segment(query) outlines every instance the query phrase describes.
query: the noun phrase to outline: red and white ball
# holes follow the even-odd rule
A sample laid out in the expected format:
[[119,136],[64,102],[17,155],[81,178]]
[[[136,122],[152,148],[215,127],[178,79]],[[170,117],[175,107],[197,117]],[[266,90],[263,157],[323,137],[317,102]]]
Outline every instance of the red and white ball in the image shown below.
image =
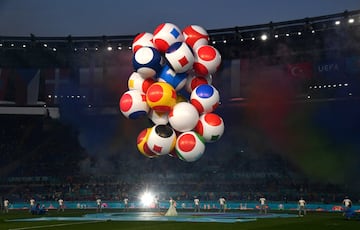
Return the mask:
[[147,142],[149,135],[151,131],[151,128],[144,128],[139,134],[137,138],[137,147],[141,154],[142,154],[145,156],[150,158],[157,157],[158,155],[152,152],[149,148],[147,144]]
[[146,93],[146,100],[151,109],[152,109],[160,113],[169,112],[173,107],[176,103],[177,94],[176,93],[175,89],[169,84],[165,82],[155,82],[155,83],[151,85],[148,89]]
[[190,69],[191,69],[194,63],[194,56],[192,51],[190,47],[184,42],[177,42],[173,44],[167,49],[167,50],[165,54],[165,58],[169,66],[177,73],[182,73],[186,72]]
[[204,153],[205,149],[205,142],[202,136],[201,136],[197,133],[193,131],[189,131],[187,132],[181,133],[178,137],[176,141],[176,145],[175,147],[176,153],[181,160],[188,162],[193,162],[201,158]]
[[148,47],[154,47],[154,45],[152,41],[153,37],[153,33],[143,32],[139,34],[134,38],[132,45],[132,49],[133,53],[137,52],[138,49],[145,46]]
[[121,96],[119,103],[120,110],[125,117],[132,119],[136,119],[145,116],[149,111],[149,107],[146,101],[146,96],[144,93],[137,90],[130,90],[126,92]]
[[147,142],[148,146],[150,150],[158,155],[164,155],[168,154],[174,149],[176,142],[176,134],[175,132],[170,126],[166,125],[156,125],[151,129]]
[[194,130],[195,131],[201,135],[205,140],[205,142],[214,142],[220,139],[222,136],[224,132],[224,123],[222,118],[218,115],[214,113],[206,113],[201,115],[197,124]]
[[176,42],[182,42],[184,41],[184,37],[181,30],[180,31],[179,27],[174,24],[170,23],[163,23],[159,25],[158,25],[154,31],[153,34],[153,43],[154,45],[160,52],[165,53],[168,48],[173,44]]
[[199,119],[199,115],[198,112],[195,107],[191,104],[187,102],[178,102],[173,108],[169,114],[169,122],[172,128],[179,132],[184,132],[192,130],[197,124]]
[[209,36],[207,32],[203,27],[196,25],[189,25],[183,29],[183,33],[185,41],[193,50],[196,50],[198,47],[203,45],[207,45],[209,41]]
[[133,72],[130,76],[128,80],[128,86],[129,90],[138,90],[144,93],[146,93],[148,89],[155,81],[153,78],[144,78],[137,72]]
[[195,73],[201,76],[204,76],[215,73],[219,68],[221,63],[221,56],[218,50],[212,46],[208,45],[203,45],[199,47],[196,50],[194,55],[195,59],[193,67]]
[[191,75],[190,77],[190,74],[187,78],[186,82],[185,87],[187,91],[187,92],[191,93],[196,87],[202,84],[209,84],[209,86],[212,82],[212,76],[210,75],[204,76],[206,77],[201,76],[197,76]]
[[138,49],[136,53],[134,53],[132,61],[133,63],[134,70],[140,74],[145,78],[147,78],[154,77],[161,69],[163,64],[163,60],[161,55],[158,50],[152,47],[142,47]]
[[208,84],[202,84],[198,86],[191,92],[190,99],[191,104],[193,104],[200,114],[205,113],[213,112],[218,106],[219,104],[220,98],[218,90],[213,86]]

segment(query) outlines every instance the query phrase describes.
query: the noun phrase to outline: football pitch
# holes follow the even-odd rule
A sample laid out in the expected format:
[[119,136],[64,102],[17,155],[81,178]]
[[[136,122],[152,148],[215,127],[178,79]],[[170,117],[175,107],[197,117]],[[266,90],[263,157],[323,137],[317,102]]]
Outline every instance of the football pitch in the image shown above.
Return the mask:
[[259,214],[255,211],[236,211],[224,213],[208,212],[195,213],[193,212],[179,212],[177,217],[165,217],[163,213],[134,211],[126,212],[122,210],[107,210],[102,213],[96,213],[95,210],[81,210],[69,209],[64,212],[59,213],[55,210],[50,210],[46,215],[32,215],[26,210],[12,210],[8,213],[0,213],[0,230],[50,229],[81,229],[92,230],[127,229],[138,230],[136,229],[173,230],[181,229],[192,230],[208,230],[259,229],[274,229],[278,230],[309,229],[360,229],[360,221],[359,217],[348,220],[339,212],[309,212],[305,217],[298,217],[296,212],[271,212],[267,214]]

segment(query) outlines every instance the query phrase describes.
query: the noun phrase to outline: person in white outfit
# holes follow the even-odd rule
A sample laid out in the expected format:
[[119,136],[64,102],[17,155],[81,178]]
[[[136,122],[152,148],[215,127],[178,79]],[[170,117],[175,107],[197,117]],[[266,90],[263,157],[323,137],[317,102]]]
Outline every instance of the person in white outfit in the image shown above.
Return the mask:
[[176,209],[176,201],[171,198],[170,197],[169,204],[170,204],[169,208],[165,214],[165,216],[176,216],[178,215]]

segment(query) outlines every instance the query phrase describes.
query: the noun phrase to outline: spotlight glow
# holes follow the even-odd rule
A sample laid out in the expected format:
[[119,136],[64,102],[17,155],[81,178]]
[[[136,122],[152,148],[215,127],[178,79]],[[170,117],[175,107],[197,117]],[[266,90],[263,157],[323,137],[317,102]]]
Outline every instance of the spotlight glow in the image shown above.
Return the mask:
[[143,193],[140,198],[142,204],[146,207],[150,207],[154,200],[154,197],[151,192],[146,191],[146,192]]

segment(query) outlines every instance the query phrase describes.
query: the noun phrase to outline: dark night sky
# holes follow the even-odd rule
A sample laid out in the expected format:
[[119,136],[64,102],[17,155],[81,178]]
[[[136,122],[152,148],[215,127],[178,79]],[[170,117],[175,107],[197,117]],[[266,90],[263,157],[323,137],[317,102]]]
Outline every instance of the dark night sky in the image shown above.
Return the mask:
[[92,0],[1,0],[0,5],[0,35],[13,36],[28,36],[31,32],[37,36],[65,36],[69,35],[78,36],[115,35],[132,35],[142,32],[153,32],[156,26],[164,22],[171,22],[182,28],[191,24],[196,24],[208,29],[215,29],[239,26],[253,25],[267,23],[271,21],[275,22],[299,19],[343,12],[360,9],[360,2],[356,0],[339,0],[335,1],[319,0],[304,0],[300,1],[278,0],[255,0],[195,1],[191,0],[173,1],[166,1],[162,0],[150,1],[139,0],[135,1],[104,0],[100,1]]

